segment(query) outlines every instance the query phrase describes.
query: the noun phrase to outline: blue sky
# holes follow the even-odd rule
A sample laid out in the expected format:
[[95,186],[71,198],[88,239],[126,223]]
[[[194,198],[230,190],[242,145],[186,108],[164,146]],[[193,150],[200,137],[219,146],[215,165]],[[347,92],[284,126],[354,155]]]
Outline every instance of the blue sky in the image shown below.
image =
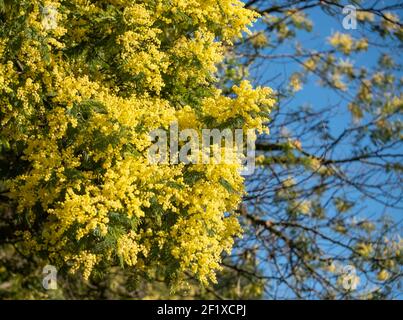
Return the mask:
[[[348,102],[342,99],[335,91],[319,86],[317,77],[309,77],[309,81],[306,83],[301,91],[295,93],[294,97],[287,107],[289,109],[303,105],[310,105],[314,110],[324,106],[340,104],[335,110],[332,119],[328,122],[332,135],[336,136],[351,124],[352,120],[350,113],[347,108]],[[327,38],[337,31],[350,34],[354,38],[361,38],[363,33],[367,32],[362,25],[358,25],[356,30],[345,30],[339,17],[332,17],[326,14],[320,8],[315,8],[307,12],[314,25],[312,34],[302,31],[297,33],[296,40],[303,44],[304,48],[310,48],[318,51],[331,49],[331,47],[327,42]],[[285,64],[278,64],[269,60],[265,77],[270,80],[274,76],[279,76],[273,84],[285,82],[293,72],[301,71],[301,67],[298,63],[289,61]],[[371,46],[368,51],[355,55],[349,58],[356,66],[364,66],[371,68],[377,65],[377,61],[383,48],[378,48]],[[293,47],[295,41],[289,41],[287,45],[285,44],[275,51],[275,54],[288,54],[296,51]],[[368,207],[377,212],[383,212],[383,208],[377,203],[368,202]],[[403,218],[403,212],[399,210],[390,210],[387,212],[399,220]],[[393,55],[398,58],[398,63],[402,64],[403,60],[402,55]],[[313,141],[302,141],[303,144],[311,145]],[[258,30],[262,27],[258,24],[254,27]],[[398,152],[403,153],[403,150],[395,150]],[[401,72],[399,76],[403,76]]]
[[[305,105],[310,105],[314,110],[324,106],[340,104],[335,110],[334,115],[329,124],[332,134],[337,135],[351,124],[352,119],[347,109],[348,101],[343,101],[338,94],[333,91],[319,86],[315,77],[310,77],[310,80],[304,84],[303,90],[297,92],[287,108],[291,109],[298,106]],[[296,40],[302,43],[305,48],[310,48],[319,51],[331,48],[326,39],[333,33],[337,31],[348,33],[354,38],[361,38],[362,33],[368,33],[362,25],[358,25],[356,30],[345,30],[342,26],[340,17],[332,17],[326,14],[318,7],[307,12],[314,25],[312,33],[300,32],[297,35]],[[265,72],[264,76],[261,80],[265,81],[274,77],[278,76],[271,85],[280,84],[287,80],[292,73],[297,71],[301,71],[301,66],[295,63],[289,61],[285,64],[279,64],[274,60],[269,62],[264,67]],[[400,236],[402,236],[401,230],[401,222],[403,217],[402,210],[398,209],[387,208],[376,201],[367,199],[359,205],[365,208],[366,215],[373,217],[386,213],[392,217],[400,227]],[[355,65],[364,66],[371,68],[376,66],[378,58],[383,48],[377,48],[370,45],[370,49],[366,52],[352,56],[350,59]],[[276,54],[287,54],[295,52],[293,46],[295,41],[289,41],[288,45],[284,44],[274,52]],[[397,63],[403,63],[402,55],[396,54],[397,49],[390,49],[394,55],[398,59]],[[312,141],[302,141],[302,146],[312,144]],[[258,30],[261,29],[261,25],[257,24],[254,29]],[[348,145],[346,149],[339,151],[349,153]],[[351,194],[352,198],[357,198],[357,194]],[[403,153],[402,147],[396,152]],[[397,297],[402,298],[403,292]],[[265,54],[274,54],[271,51]],[[262,67],[258,71],[262,73]]]

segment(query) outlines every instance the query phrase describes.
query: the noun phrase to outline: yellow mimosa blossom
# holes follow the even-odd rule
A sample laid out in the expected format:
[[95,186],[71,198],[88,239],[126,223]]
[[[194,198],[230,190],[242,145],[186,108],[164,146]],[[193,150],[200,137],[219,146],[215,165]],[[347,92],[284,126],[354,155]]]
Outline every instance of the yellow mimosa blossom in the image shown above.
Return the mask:
[[356,16],[358,21],[374,21],[375,16],[374,15],[372,12],[362,11],[357,11]]
[[329,43],[334,47],[342,52],[346,54],[348,54],[352,51],[354,42],[353,40],[349,34],[345,34],[338,32],[336,32],[328,39]]
[[290,81],[290,85],[291,89],[295,92],[302,90],[302,83],[300,75],[297,73],[295,73],[291,76]]
[[380,271],[377,275],[377,279],[380,281],[386,281],[389,277],[389,272],[386,270],[384,269]]
[[[253,88],[247,80],[233,87],[231,97],[217,89],[217,66],[224,58],[224,48],[246,31],[257,15],[238,0],[203,1],[199,0],[111,1],[58,1],[20,0],[13,10],[2,14],[2,27],[0,34],[0,138],[8,144],[14,162],[10,163],[10,174],[4,182],[8,190],[7,195],[22,223],[20,232],[23,250],[41,253],[57,266],[66,266],[88,279],[98,265],[126,265],[148,271],[166,269],[171,280],[179,280],[188,271],[204,283],[215,278],[215,271],[219,269],[222,252],[232,250],[233,238],[241,232],[235,211],[244,193],[239,163],[235,161],[211,165],[151,164],[147,161],[147,152],[151,145],[150,132],[156,129],[167,129],[173,121],[178,121],[180,127],[196,129],[198,133],[212,125],[234,127],[237,120],[241,129],[263,130],[274,101],[270,88]],[[23,31],[18,25],[22,19],[25,25]]]
[[373,248],[371,244],[361,243],[359,243],[356,248],[356,251],[361,255],[364,257],[369,257],[373,252]]

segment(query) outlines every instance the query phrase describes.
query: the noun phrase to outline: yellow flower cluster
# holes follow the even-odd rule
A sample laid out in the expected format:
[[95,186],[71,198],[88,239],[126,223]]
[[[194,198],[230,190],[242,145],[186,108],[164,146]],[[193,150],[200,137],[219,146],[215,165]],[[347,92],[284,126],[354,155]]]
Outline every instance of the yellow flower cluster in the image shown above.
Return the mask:
[[362,11],[357,11],[357,20],[360,21],[367,21],[371,22],[374,21],[375,17],[375,16],[372,12]]
[[384,17],[381,22],[382,27],[387,30],[390,31],[395,31],[400,29],[401,32],[401,26],[399,26],[399,21],[400,21],[399,17],[395,14],[390,12],[386,12],[388,13],[385,13]]
[[349,34],[339,33],[341,32],[335,32],[328,40],[330,45],[331,45],[338,50],[343,53],[347,55],[354,51],[364,51],[368,49],[368,41],[366,38],[362,38],[358,40],[354,40]]
[[264,130],[264,122],[268,120],[268,118],[259,114],[266,111],[267,116],[270,109],[274,104],[273,93],[271,89],[266,87],[262,88],[253,89],[251,85],[248,81],[242,81],[239,87],[235,86],[232,88],[237,97],[236,99],[222,96],[220,90],[216,90],[214,97],[210,98],[204,99],[202,106],[203,113],[207,115],[212,116],[219,121],[224,123],[230,119],[240,118],[244,120],[244,124],[242,129],[246,130],[251,129],[255,129],[261,132]]
[[291,77],[290,78],[290,88],[291,88],[293,92],[297,92],[301,90],[302,90],[302,86],[301,75],[298,73],[293,73]]
[[[20,0],[15,10],[5,14],[5,25],[0,31],[0,137],[10,143],[14,161],[6,181],[11,202],[25,222],[21,227],[26,250],[44,252],[54,264],[69,264],[73,272],[82,271],[85,279],[99,263],[122,263],[150,270],[166,266],[176,278],[188,270],[204,282],[215,279],[214,271],[218,269],[222,252],[231,250],[234,236],[239,235],[240,229],[235,213],[243,192],[243,180],[239,173],[239,164],[191,165],[151,164],[147,163],[147,151],[151,143],[149,134],[153,129],[166,128],[176,119],[182,128],[209,128],[206,119],[213,119],[218,125],[241,119],[243,129],[262,130],[273,102],[269,88],[254,89],[247,81],[233,88],[234,98],[226,97],[215,87],[216,64],[223,60],[223,41],[228,43],[243,32],[256,16],[252,11],[246,10],[239,0],[208,0],[103,1],[91,2],[79,0],[58,1]],[[17,17],[27,17],[22,28]]]
[[371,244],[362,243],[358,243],[356,249],[357,253],[358,253],[362,256],[366,258],[368,258],[373,252],[373,248]]

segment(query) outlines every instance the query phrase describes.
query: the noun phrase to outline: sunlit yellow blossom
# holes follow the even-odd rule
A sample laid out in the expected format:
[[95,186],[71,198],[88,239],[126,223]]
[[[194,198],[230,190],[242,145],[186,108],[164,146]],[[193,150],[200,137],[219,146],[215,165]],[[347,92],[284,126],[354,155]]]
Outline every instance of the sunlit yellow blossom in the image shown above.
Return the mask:
[[384,269],[380,271],[377,275],[377,279],[380,281],[385,281],[389,278],[389,274],[387,270]]
[[260,32],[255,34],[251,37],[251,42],[254,47],[257,48],[263,48],[267,46],[269,42],[267,38],[265,34],[266,33]]
[[356,251],[361,255],[364,257],[369,257],[373,252],[373,248],[371,244],[361,243],[359,243],[356,248]]
[[[49,1],[18,1],[24,9],[2,13],[2,28],[0,32],[0,138],[9,144],[13,159],[18,159],[18,171],[4,182],[18,219],[24,222],[21,247],[26,251],[39,251],[56,265],[69,267],[72,272],[80,272],[87,280],[98,265],[125,265],[149,271],[164,268],[172,279],[179,280],[188,271],[203,282],[215,279],[215,271],[219,269],[223,251],[230,252],[235,237],[241,232],[235,211],[244,193],[243,182],[233,146],[228,153],[233,161],[226,163],[193,165],[175,164],[149,164],[146,155],[151,144],[150,132],[156,129],[167,129],[174,120],[182,127],[196,129],[198,133],[211,126],[236,128],[231,122],[239,123],[239,128],[263,131],[274,103],[273,92],[268,88],[254,88],[247,80],[232,88],[232,96],[217,90],[217,66],[224,58],[224,47],[243,34],[258,15],[238,0],[207,1],[203,0],[109,1]],[[22,17],[28,31],[20,33],[18,24]]]
[[398,23],[399,21],[399,17],[395,14],[390,12],[386,12],[384,15],[384,17],[382,20],[382,27],[389,31],[394,31],[399,29],[400,28]]
[[375,17],[373,13],[372,12],[362,11],[357,11],[356,15],[357,19],[357,20],[362,21],[374,21],[374,17]]
[[348,54],[352,51],[354,42],[350,35],[349,34],[345,34],[338,32],[336,32],[328,39],[329,43],[334,47],[346,54]]
[[291,76],[290,81],[290,85],[291,89],[295,92],[302,90],[302,83],[300,75],[297,73],[295,73]]

